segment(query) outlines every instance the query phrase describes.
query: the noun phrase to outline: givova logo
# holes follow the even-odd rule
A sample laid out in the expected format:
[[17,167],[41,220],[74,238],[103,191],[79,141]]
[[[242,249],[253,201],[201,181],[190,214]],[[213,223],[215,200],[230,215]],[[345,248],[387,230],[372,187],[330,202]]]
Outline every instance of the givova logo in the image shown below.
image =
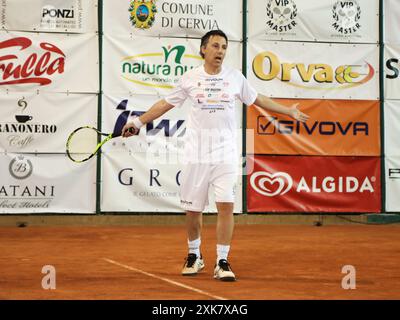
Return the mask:
[[338,135],[344,136],[351,135],[356,136],[358,135],[369,136],[369,125],[367,122],[355,121],[346,122],[334,121],[317,121],[306,123],[290,120],[281,120],[276,117],[270,116],[271,117],[259,116],[257,119],[257,133],[261,135],[273,135],[277,134],[288,135],[298,134],[331,136]]
[[317,177],[307,177],[302,176],[298,182],[294,182],[294,179],[287,172],[277,172],[272,174],[264,171],[259,171],[252,174],[250,178],[250,186],[258,193],[265,196],[271,197],[283,195],[292,190],[297,193],[350,193],[360,193],[367,192],[374,193],[375,191],[372,183],[376,181],[376,177],[365,177],[362,179],[351,176],[342,176],[336,177],[328,176],[322,179],[322,180]]
[[154,52],[144,53],[126,57],[122,59],[121,66],[122,77],[129,81],[142,86],[168,89],[172,89],[179,79],[185,72],[198,66],[203,59],[198,55],[186,54],[186,47],[182,45],[177,45],[173,47],[169,46],[161,48],[163,52]]

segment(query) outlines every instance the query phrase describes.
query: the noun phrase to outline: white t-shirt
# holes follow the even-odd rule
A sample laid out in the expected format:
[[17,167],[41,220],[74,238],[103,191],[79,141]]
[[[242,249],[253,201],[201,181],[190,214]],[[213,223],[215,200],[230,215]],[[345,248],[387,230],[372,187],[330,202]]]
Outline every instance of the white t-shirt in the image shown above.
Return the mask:
[[184,160],[193,163],[218,163],[223,162],[234,163],[237,158],[237,150],[236,143],[237,132],[235,111],[235,100],[238,99],[247,105],[253,104],[257,97],[257,93],[244,76],[238,70],[228,67],[223,66],[220,73],[216,75],[211,75],[205,72],[203,65],[187,72],[183,75],[175,89],[165,99],[169,104],[180,107],[188,97],[192,106],[188,114],[185,137]]

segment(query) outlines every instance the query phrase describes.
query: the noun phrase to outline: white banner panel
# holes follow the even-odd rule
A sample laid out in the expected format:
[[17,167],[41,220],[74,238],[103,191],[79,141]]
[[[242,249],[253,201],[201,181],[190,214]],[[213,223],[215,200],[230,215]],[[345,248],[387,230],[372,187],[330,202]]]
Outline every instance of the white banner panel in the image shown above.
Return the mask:
[[31,91],[68,92],[86,92],[97,93],[99,89],[99,67],[98,36],[94,34],[60,34],[42,33],[0,32],[0,91]]
[[0,152],[16,152],[21,153],[30,152],[53,153],[65,153],[65,146],[68,135],[75,129],[80,126],[89,125],[97,127],[98,96],[94,94],[37,93],[29,92],[21,93],[9,92],[8,94],[0,93],[0,99],[2,103],[0,110]]
[[242,40],[242,0],[176,0],[172,1],[168,0],[150,0],[146,1],[132,0],[103,0],[103,29],[105,34],[112,35],[121,35],[148,36],[187,37],[200,38],[207,32],[214,29],[222,29],[227,35],[229,40]]
[[386,100],[384,104],[384,116],[385,126],[384,124],[385,132],[385,155],[390,156],[400,156],[400,125],[399,127],[400,121],[400,100]]
[[345,44],[278,42],[251,40],[249,44],[248,65],[248,78],[258,92],[272,97],[287,98],[345,99],[379,100],[379,45],[365,44]]
[[[102,184],[101,210],[105,212],[118,212],[122,211],[137,212],[184,212],[180,207],[179,189],[180,169],[180,165],[176,163],[162,163],[157,159],[149,157],[144,153],[137,153],[117,152],[115,153],[103,154],[102,161]],[[241,175],[238,176],[237,194],[234,209],[235,212],[241,212]],[[216,212],[215,206],[215,202],[212,189],[210,189],[209,196],[209,205],[204,212]]]
[[[177,107],[173,108],[157,119],[147,124],[140,130],[139,135],[128,139],[120,137],[113,139],[111,143],[107,143],[102,147],[103,152],[115,152],[130,151],[135,153],[139,152],[143,153],[148,152],[149,157],[158,157],[161,159],[167,158],[171,161],[180,157],[183,150],[185,137],[187,116],[191,106],[189,98],[180,108]],[[132,120],[134,116],[139,116],[145,112],[156,102],[162,98],[152,95],[141,95],[125,96],[121,94],[117,95],[110,95],[104,94],[102,102],[102,131],[120,133],[126,122]],[[236,104],[237,144],[237,150],[242,150],[241,140],[242,136],[241,128],[242,124],[242,104],[238,100]]]
[[9,153],[7,154],[0,154],[0,169],[1,173],[0,190],[0,213],[94,213],[96,206],[96,161],[89,161],[85,163],[79,164],[74,163],[64,155],[46,154],[41,155],[13,154]]
[[400,2],[397,0],[383,0],[384,12],[384,43],[392,45],[400,45],[400,35],[398,31],[399,26],[400,8]]
[[393,46],[386,44],[384,48],[384,93],[385,99],[400,99],[400,73],[399,75],[400,67],[400,45]]
[[391,212],[400,212],[400,196],[399,198],[400,192],[400,156],[395,157],[385,157],[386,181],[386,211]]
[[78,33],[93,32],[97,31],[97,0],[1,0],[1,28],[6,30],[21,31],[60,32]]
[[[134,39],[127,37],[115,37],[105,36],[103,44],[103,88],[104,92],[109,93],[120,92],[124,91],[128,94],[152,94],[167,95],[174,87],[181,77],[186,71],[203,64],[203,60],[200,56],[199,52],[200,48],[200,41],[192,39],[164,38],[153,38],[135,37]],[[232,41],[229,45],[224,63],[239,69],[241,64],[241,44]]]
[[332,0],[250,0],[248,3],[248,27],[249,37],[264,40],[279,40],[312,41],[367,43],[378,43],[379,39],[379,1],[375,0],[348,0],[344,1]]

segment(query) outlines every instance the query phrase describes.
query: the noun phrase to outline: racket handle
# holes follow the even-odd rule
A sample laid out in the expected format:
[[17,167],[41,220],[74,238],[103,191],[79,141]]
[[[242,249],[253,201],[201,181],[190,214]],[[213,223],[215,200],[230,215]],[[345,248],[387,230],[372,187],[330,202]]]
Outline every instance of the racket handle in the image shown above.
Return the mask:
[[129,132],[135,135],[138,135],[140,130],[141,129],[137,129],[137,130],[136,134],[135,131],[133,127],[130,127],[128,130]]

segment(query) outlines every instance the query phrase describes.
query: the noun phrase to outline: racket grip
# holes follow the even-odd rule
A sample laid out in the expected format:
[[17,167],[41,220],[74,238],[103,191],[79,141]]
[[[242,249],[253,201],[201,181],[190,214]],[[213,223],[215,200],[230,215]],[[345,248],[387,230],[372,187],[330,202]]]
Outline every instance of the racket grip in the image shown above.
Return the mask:
[[139,134],[140,129],[137,129],[136,134],[135,132],[135,128],[131,127],[126,131],[128,131],[132,134],[137,135]]

